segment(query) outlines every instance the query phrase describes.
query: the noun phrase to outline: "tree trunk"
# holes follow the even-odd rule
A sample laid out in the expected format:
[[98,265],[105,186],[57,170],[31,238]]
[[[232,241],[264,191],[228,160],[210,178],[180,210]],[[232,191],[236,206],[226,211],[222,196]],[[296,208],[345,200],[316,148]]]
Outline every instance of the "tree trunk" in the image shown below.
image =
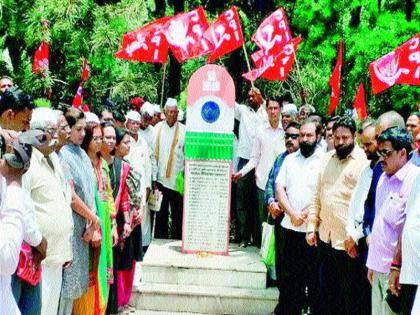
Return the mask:
[[[179,95],[181,91],[181,73],[182,67],[181,65],[172,54],[170,54],[169,69],[166,82],[168,82],[167,95],[170,97],[175,97]],[[173,0],[172,3],[174,11],[175,16],[177,13],[184,12],[184,6],[185,0]]]
[[361,17],[361,11],[362,7],[361,6],[357,6],[352,12],[351,16],[350,27],[355,28],[359,26]]
[[155,8],[154,15],[158,18],[165,16],[166,7],[166,3],[165,0],[155,0]]
[[412,18],[412,13],[414,9],[414,5],[415,6],[412,0],[406,0],[406,5],[405,12],[407,21],[409,21],[410,22]]

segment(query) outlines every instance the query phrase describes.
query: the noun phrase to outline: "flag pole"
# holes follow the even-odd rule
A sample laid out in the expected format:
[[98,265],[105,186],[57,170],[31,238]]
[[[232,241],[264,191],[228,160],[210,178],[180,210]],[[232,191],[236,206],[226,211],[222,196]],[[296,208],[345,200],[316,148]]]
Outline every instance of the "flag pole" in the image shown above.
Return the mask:
[[166,76],[166,74],[167,60],[163,66],[163,71],[161,91],[160,107],[162,110],[163,105],[164,91]]
[[[247,51],[246,48],[245,43],[243,43],[242,48],[243,46],[243,50],[245,57],[248,70],[249,73],[251,70],[250,64]],[[251,84],[252,88],[255,88],[254,82],[255,81],[251,80]]]

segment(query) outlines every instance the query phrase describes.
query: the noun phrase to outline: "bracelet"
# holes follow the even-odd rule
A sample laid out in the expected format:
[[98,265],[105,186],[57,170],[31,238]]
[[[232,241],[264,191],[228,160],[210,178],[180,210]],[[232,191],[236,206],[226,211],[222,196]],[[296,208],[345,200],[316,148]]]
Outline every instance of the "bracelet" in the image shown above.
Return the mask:
[[392,272],[393,270],[396,271],[400,272],[400,267],[395,266],[391,266],[390,269]]
[[392,261],[391,266],[394,267],[401,268],[401,262],[397,261],[393,260],[395,261]]

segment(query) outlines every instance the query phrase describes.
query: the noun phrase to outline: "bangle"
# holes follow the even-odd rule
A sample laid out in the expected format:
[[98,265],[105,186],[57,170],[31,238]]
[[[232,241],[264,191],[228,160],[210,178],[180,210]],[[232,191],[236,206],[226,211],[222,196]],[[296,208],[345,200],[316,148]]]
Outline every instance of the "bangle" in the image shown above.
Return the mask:
[[391,266],[394,267],[401,268],[401,262],[397,261],[393,260],[395,261],[392,261]]
[[396,271],[400,272],[400,267],[395,266],[391,266],[390,269],[392,271]]

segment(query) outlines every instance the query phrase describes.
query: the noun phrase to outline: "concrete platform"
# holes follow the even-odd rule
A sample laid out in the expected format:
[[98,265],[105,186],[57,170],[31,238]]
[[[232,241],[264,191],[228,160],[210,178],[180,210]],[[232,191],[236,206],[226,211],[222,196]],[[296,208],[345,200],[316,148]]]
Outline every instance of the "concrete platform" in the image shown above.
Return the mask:
[[266,266],[260,262],[260,257],[256,248],[250,247],[244,249],[232,244],[228,256],[181,254],[181,242],[168,240],[153,240],[136,275],[131,304],[142,314],[160,314],[207,314],[268,314],[273,311],[278,299],[278,290],[274,288],[266,289]]
[[229,256],[186,254],[181,254],[181,242],[155,239],[152,243],[147,252],[141,265],[142,267],[141,281],[144,283],[161,283],[187,285],[197,285],[242,288],[254,288],[264,289],[266,286],[266,266],[260,261],[260,257],[255,247],[240,248],[236,245],[230,245]]

